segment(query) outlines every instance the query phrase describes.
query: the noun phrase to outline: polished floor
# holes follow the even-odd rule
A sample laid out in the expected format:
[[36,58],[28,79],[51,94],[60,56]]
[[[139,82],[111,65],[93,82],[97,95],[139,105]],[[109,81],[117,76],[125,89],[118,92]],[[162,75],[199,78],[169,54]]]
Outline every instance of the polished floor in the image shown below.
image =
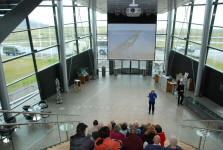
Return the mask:
[[[125,122],[129,123],[136,122],[145,124],[146,123],[160,124],[168,137],[174,135],[194,146],[198,147],[200,137],[197,134],[197,129],[187,128],[180,126],[183,124],[187,124],[182,120],[199,120],[200,118],[193,112],[185,106],[177,106],[177,96],[170,93],[167,93],[161,90],[157,84],[154,84],[154,81],[152,77],[145,77],[138,75],[127,75],[109,76],[107,73],[106,77],[99,77],[98,79],[89,81],[81,86],[81,91],[75,91],[73,87],[70,87],[69,93],[63,94],[63,104],[56,104],[56,96],[54,95],[47,100],[49,105],[49,110],[55,113],[60,113],[75,114],[80,116],[74,117],[59,117],[59,120],[69,120],[67,121],[75,120],[86,123],[91,126],[93,120],[97,119],[97,120],[105,125],[112,120],[113,120],[119,123]],[[60,136],[64,141],[66,138],[66,132],[62,131],[58,133],[58,125],[52,125],[46,126],[40,125],[38,126],[28,126],[19,128],[13,135],[13,139],[16,150],[35,149],[41,149],[47,146],[57,143],[60,139]],[[150,90],[154,88],[158,96],[155,107],[155,115],[148,115],[148,100],[147,95]],[[13,149],[8,145],[0,144],[0,149]],[[203,125],[201,122],[189,122],[190,126],[199,125]],[[68,132],[68,136],[74,134],[74,128]],[[56,121],[56,117],[50,117],[48,121]],[[216,150],[218,149],[221,142],[216,142]],[[207,138],[212,144],[213,139]],[[204,139],[202,139],[201,147],[202,146]],[[186,94],[191,95],[191,92]]]

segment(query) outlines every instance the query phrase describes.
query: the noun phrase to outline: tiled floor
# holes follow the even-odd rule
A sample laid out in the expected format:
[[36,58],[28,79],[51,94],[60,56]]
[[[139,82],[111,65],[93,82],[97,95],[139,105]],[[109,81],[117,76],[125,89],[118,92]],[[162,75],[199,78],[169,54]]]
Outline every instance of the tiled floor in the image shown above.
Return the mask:
[[[177,106],[177,96],[169,93],[166,93],[159,89],[158,85],[154,84],[152,77],[145,77],[138,75],[128,75],[108,76],[108,75],[104,78],[100,78],[96,80],[91,80],[82,86],[80,91],[74,91],[73,87],[70,87],[69,93],[63,94],[63,104],[56,104],[56,99],[54,95],[48,99],[49,109],[55,113],[64,113],[81,115],[78,117],[61,117],[60,120],[78,120],[87,123],[90,127],[93,120],[96,119],[100,122],[106,124],[113,119],[117,122],[133,122],[146,123],[150,122],[156,124],[160,124],[168,136],[175,135],[191,143],[192,145],[197,146],[200,138],[196,134],[196,129],[182,128],[180,125],[185,123],[181,121],[188,119],[197,120],[200,118],[184,106]],[[17,149],[40,149],[41,146],[46,146],[48,142],[54,144],[54,142],[59,140],[57,125],[53,126],[45,127],[40,126],[36,127],[30,126],[19,129],[15,132],[13,136]],[[154,115],[148,115],[148,101],[147,94],[151,89],[155,89],[158,96],[155,107],[156,107]],[[65,134],[63,131],[61,136],[65,139]],[[25,141],[29,144],[20,144]],[[68,134],[74,134],[73,130]],[[23,138],[21,141],[21,133]],[[195,123],[191,123],[192,126]]]

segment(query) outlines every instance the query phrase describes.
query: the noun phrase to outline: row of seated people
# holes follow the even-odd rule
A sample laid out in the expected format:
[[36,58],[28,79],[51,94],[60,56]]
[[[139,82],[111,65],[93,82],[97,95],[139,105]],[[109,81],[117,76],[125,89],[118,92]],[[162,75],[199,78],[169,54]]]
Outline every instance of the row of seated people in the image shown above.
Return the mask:
[[89,129],[87,134],[87,125],[83,123],[79,123],[76,130],[76,134],[70,138],[70,150],[182,150],[182,148],[177,145],[177,138],[173,137],[170,138],[170,145],[164,147],[164,143],[166,139],[165,134],[162,130],[161,125],[155,125],[148,123],[149,124],[139,126],[138,122],[127,125],[127,123],[117,124],[113,121],[106,126],[99,124],[97,120],[94,120],[93,127]]

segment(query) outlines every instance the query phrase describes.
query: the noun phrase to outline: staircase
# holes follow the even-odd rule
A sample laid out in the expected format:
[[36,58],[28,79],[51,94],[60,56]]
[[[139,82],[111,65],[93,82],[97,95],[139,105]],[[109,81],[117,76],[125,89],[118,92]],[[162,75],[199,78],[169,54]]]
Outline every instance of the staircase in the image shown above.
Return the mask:
[[24,20],[42,1],[43,0],[0,0],[0,45],[8,35]]
[[0,3],[0,19],[4,17],[4,16],[18,5],[21,1],[22,0],[1,0]]
[[[49,148],[46,149],[48,150],[69,150],[70,148],[70,141],[66,141],[66,142],[61,143],[53,146]],[[178,144],[183,150],[199,150],[189,145],[184,143],[184,142],[179,141]],[[167,140],[165,143],[165,146],[168,146],[169,144],[169,143]]]

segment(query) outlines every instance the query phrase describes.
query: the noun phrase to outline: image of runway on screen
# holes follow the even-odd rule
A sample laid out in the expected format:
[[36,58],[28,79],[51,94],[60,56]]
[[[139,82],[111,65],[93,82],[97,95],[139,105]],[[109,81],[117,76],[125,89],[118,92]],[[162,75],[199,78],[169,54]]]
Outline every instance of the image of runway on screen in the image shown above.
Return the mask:
[[155,44],[155,40],[156,24],[108,24],[108,59],[121,59],[142,60],[154,60]]

